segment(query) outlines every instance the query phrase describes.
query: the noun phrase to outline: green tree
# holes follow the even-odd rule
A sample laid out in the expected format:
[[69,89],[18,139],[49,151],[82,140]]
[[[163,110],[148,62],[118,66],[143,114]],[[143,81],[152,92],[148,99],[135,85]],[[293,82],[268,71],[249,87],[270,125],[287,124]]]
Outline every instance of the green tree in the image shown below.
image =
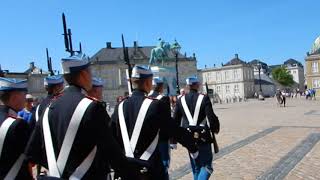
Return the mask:
[[292,86],[294,83],[293,76],[283,67],[279,67],[272,70],[272,78],[276,81],[283,86],[288,87],[288,86]]

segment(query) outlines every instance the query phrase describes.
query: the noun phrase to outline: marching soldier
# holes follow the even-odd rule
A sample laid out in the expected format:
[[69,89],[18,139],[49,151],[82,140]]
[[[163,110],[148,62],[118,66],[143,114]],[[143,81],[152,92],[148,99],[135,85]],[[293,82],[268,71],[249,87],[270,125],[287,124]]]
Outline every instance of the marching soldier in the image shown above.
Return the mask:
[[[35,123],[39,121],[39,119],[46,108],[50,103],[54,97],[56,97],[60,94],[62,93],[64,86],[64,80],[62,76],[63,75],[55,75],[51,76],[48,76],[44,78],[44,86],[47,92],[47,97],[43,99],[40,103],[36,108],[35,114],[33,119],[34,121],[33,123],[35,127]],[[37,174],[40,174],[41,172],[41,166],[37,166]]]
[[24,79],[23,81],[9,78],[0,78],[0,101],[1,99],[0,108],[0,179],[10,180],[13,179],[21,179],[25,180],[32,179],[32,177],[28,170],[28,166],[25,162],[25,156],[23,153],[24,150],[30,135],[28,124],[23,120],[17,118],[17,112],[22,109],[24,106],[27,89],[27,83]]
[[[163,180],[167,178],[165,170],[161,160],[158,144],[159,136],[159,130],[164,135],[168,137],[174,136],[178,141],[188,148],[195,158],[197,155],[197,148],[190,134],[184,129],[177,126],[171,121],[170,112],[166,104],[162,101],[147,97],[147,94],[152,90],[152,79],[153,75],[150,69],[142,66],[135,66],[132,71],[132,81],[134,88],[134,90],[131,96],[126,98],[116,107],[112,117],[112,126],[117,140],[120,144],[133,168],[139,175],[139,179],[146,180]],[[121,177],[121,174],[116,171],[116,175]]]
[[92,75],[89,67],[90,63],[88,58],[84,55],[79,53],[67,58],[62,59],[62,63],[64,78],[69,85],[58,98],[55,98],[45,110],[38,122],[27,147],[27,154],[30,161],[48,168],[49,172],[49,177],[38,177],[45,179],[52,177],[56,178],[71,179],[86,179],[93,180],[106,179],[109,168],[110,163],[112,168],[124,174],[124,179],[136,179],[133,175],[129,173],[130,167],[127,166],[127,161],[120,148],[112,136],[110,128],[108,125],[110,119],[105,109],[105,104],[90,97],[83,94],[92,88]]
[[35,116],[36,121],[38,121],[47,106],[55,96],[57,96],[62,93],[64,86],[64,80],[62,76],[63,75],[52,75],[54,76],[49,76],[44,78],[44,86],[47,92],[47,97],[42,100],[41,103],[37,106]]
[[[219,133],[220,126],[219,122],[218,117],[214,114],[211,102],[208,96],[198,93],[198,91],[200,84],[196,77],[191,77],[186,80],[187,85],[190,89],[189,93],[185,95],[178,99],[175,111],[175,115],[174,118],[178,124],[187,129],[193,136],[197,143],[199,147],[199,155],[197,159],[190,158],[194,179],[195,180],[200,180],[209,179],[209,178],[213,171],[212,164],[213,157],[212,156],[212,152],[211,143],[216,143],[213,135]],[[217,149],[214,151],[218,151]]]
[[93,79],[92,77],[92,88],[88,91],[88,95],[91,97],[93,97],[100,101],[104,100],[103,99],[103,84],[102,80],[94,77]]
[[[149,93],[149,97],[162,101],[166,108],[166,112],[167,110],[171,115],[171,110],[170,99],[168,96],[164,96],[163,94],[164,90],[164,84],[162,79],[161,78],[155,77],[153,80],[152,85],[153,83],[154,89]],[[161,157],[165,169],[166,177],[167,175],[166,179],[169,179],[169,176],[168,172],[170,163],[170,149],[168,136],[167,138],[166,135],[161,132],[160,131],[159,142],[159,149]],[[173,121],[171,118],[169,119],[172,121]]]

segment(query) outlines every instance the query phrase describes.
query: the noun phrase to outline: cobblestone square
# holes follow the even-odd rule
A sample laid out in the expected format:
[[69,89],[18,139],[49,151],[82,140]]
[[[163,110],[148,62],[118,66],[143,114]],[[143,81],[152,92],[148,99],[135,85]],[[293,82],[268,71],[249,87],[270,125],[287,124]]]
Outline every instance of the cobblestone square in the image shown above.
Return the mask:
[[[220,152],[214,155],[214,174],[211,179],[275,179],[317,179],[320,175],[320,108],[320,101],[311,101],[301,98],[288,99],[287,107],[278,107],[275,99],[271,98],[264,101],[251,100],[247,102],[231,104],[214,104],[214,111],[219,117],[221,125],[221,130],[217,138],[220,148]],[[173,150],[170,171],[171,179],[192,179],[192,174],[189,165],[189,159],[186,150],[179,145],[177,150]]]

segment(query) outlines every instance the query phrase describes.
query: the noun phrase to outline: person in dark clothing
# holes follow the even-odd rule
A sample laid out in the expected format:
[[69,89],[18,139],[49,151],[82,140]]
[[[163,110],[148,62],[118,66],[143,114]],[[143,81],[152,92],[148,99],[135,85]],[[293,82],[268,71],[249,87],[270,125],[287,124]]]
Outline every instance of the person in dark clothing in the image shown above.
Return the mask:
[[213,171],[212,165],[213,155],[211,145],[215,140],[214,135],[219,133],[220,129],[220,124],[218,118],[213,111],[212,105],[209,97],[206,95],[198,93],[200,83],[197,77],[191,77],[187,78],[186,82],[190,90],[188,94],[185,95],[178,99],[176,106],[174,117],[176,123],[180,125],[191,133],[197,141],[199,148],[199,155],[197,159],[190,158],[194,179],[195,180],[200,180],[209,179],[209,178]]
[[[160,155],[158,143],[159,131],[168,138],[169,137],[175,137],[182,145],[186,146],[195,158],[197,155],[197,148],[190,134],[186,130],[175,125],[175,123],[171,121],[170,115],[170,111],[168,111],[168,105],[163,102],[163,101],[147,97],[152,88],[152,77],[153,75],[150,69],[140,66],[135,66],[132,71],[132,82],[135,89],[130,97],[128,97],[117,105],[112,116],[112,126],[114,131],[114,135],[121,146],[127,157],[139,175],[140,179],[157,180],[165,180],[167,177]],[[121,176],[116,170],[116,177]]]
[[24,180],[33,179],[28,169],[28,165],[25,159],[24,150],[30,135],[30,131],[27,123],[22,119],[17,118],[17,112],[23,109],[25,101],[25,97],[27,90],[27,83],[24,79],[23,81],[9,78],[0,78],[0,101],[1,99],[0,108],[0,179],[13,179]]
[[[33,124],[34,128],[37,121],[38,123],[39,119],[43,113],[54,97],[60,95],[58,94],[62,93],[64,86],[64,80],[62,76],[63,75],[54,75],[52,76],[48,76],[44,78],[44,86],[47,92],[47,96],[36,106],[33,116]],[[41,166],[37,166],[37,174],[40,174],[41,172]]]
[[[168,111],[171,115],[171,110],[170,99],[168,96],[164,96],[163,94],[164,90],[164,83],[162,79],[157,77],[156,76],[153,80],[152,85],[153,83],[154,89],[149,93],[149,97],[151,97],[158,100],[163,101],[163,104],[166,105],[166,111]],[[169,138],[164,134],[160,131],[159,142],[159,150],[163,164],[165,169],[166,175],[167,176],[166,179],[169,179],[169,174],[168,174],[170,163],[170,145]],[[170,121],[174,122],[173,121],[173,120],[170,116]]]
[[35,116],[35,120],[38,121],[41,116],[48,105],[54,97],[60,95],[58,94],[62,93],[64,86],[64,80],[62,76],[63,75],[52,75],[54,76],[49,76],[44,78],[44,85],[47,92],[47,97],[42,100],[40,104],[36,107]]
[[[91,89],[92,85],[92,75],[89,67],[90,63],[88,58],[84,55],[80,53],[70,57],[62,59],[62,63],[64,78],[69,85],[62,94],[54,98],[41,116],[32,135],[27,148],[27,156],[30,162],[38,164],[49,169],[49,176],[67,179],[71,178],[94,180],[106,179],[111,166],[114,169],[122,173],[125,179],[137,179],[130,171],[127,161],[119,146],[112,136],[110,126],[110,118],[105,109],[105,103],[98,101],[94,98],[85,95],[85,92]],[[76,129],[75,123],[79,125]],[[51,132],[51,137],[47,134]],[[70,141],[71,137],[75,138]]]

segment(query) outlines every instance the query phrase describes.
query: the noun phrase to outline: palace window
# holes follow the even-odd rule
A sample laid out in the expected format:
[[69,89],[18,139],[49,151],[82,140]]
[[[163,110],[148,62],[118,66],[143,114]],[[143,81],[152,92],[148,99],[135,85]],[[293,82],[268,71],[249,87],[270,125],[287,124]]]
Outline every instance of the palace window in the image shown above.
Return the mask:
[[315,88],[319,88],[320,86],[320,80],[318,79],[313,79],[312,83],[312,87]]
[[230,86],[228,85],[226,85],[226,93],[230,93]]
[[221,87],[219,86],[216,87],[216,92],[219,93],[220,93],[221,89]]
[[317,73],[318,71],[318,62],[312,62],[312,71],[313,73]]
[[234,86],[234,92],[237,93],[239,92],[239,85],[237,84],[235,85]]

